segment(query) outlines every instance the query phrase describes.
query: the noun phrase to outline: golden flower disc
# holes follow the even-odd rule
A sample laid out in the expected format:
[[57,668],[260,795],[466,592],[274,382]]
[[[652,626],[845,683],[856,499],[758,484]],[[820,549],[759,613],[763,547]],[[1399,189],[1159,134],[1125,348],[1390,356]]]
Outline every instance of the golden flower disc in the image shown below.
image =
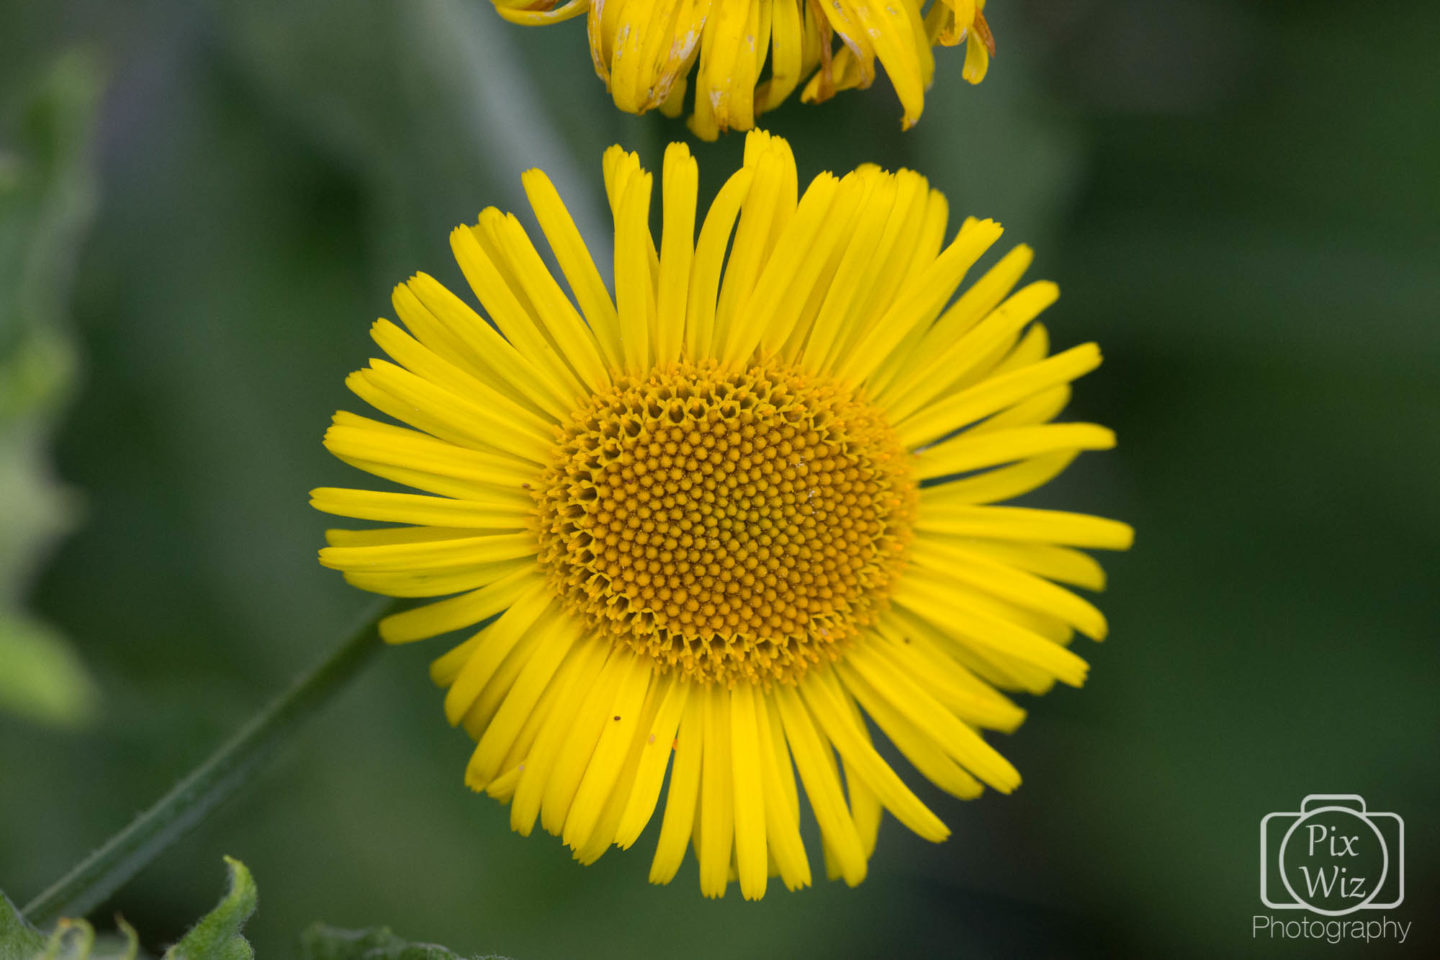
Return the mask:
[[550,467],[535,494],[540,514],[541,561],[566,603],[603,634],[655,659],[664,670],[678,670],[707,682],[794,683],[811,664],[838,656],[844,641],[875,620],[904,561],[918,495],[901,446],[881,414],[836,381],[776,363],[731,370],[710,361],[664,365],[642,377],[620,376],[611,389],[591,396],[560,431]]

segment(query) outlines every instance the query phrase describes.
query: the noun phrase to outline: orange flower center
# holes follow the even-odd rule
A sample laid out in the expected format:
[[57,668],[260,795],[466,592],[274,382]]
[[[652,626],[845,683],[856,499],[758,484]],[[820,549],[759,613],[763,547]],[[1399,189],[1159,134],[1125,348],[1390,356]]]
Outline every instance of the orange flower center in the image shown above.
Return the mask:
[[845,641],[879,614],[903,562],[918,496],[904,452],[880,412],[834,381],[772,362],[735,370],[705,360],[664,365],[641,377],[621,375],[612,388],[589,398],[559,432],[551,465],[535,491],[540,517],[541,562],[564,602],[596,631],[704,682],[794,682],[813,664],[837,657]]

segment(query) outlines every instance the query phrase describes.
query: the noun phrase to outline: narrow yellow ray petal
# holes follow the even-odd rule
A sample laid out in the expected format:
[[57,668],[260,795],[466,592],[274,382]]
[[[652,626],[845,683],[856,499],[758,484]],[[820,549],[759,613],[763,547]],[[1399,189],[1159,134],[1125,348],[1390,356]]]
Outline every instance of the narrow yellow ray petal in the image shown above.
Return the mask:
[[953,659],[985,683],[1000,691],[1021,691],[1036,695],[1042,694],[1052,689],[1056,681],[1053,673],[1023,662],[994,648],[973,642],[965,635],[941,627],[939,623],[900,605],[893,605],[888,616],[903,625],[907,636],[925,638],[933,644],[936,650]]
[[528,533],[475,536],[435,541],[354,546],[338,546],[321,548],[320,559],[321,564],[333,569],[362,572],[405,572],[450,570],[472,564],[482,564],[534,555],[537,549],[535,535]]
[[447,692],[444,705],[447,721],[453,726],[457,725],[506,656],[523,635],[542,615],[553,599],[544,582],[540,581],[531,585],[500,618],[480,632],[481,640],[463,666]]
[[786,324],[788,334],[782,343],[776,335],[769,335],[761,341],[761,352],[776,353],[784,362],[799,365],[800,359],[812,340],[830,338],[835,335],[833,310],[831,328],[817,333],[816,328],[822,309],[832,296],[832,288],[843,281],[840,271],[855,242],[854,238],[862,223],[867,198],[874,188],[875,179],[853,170],[840,179],[832,215],[826,218],[817,242],[828,251],[805,298],[795,298],[795,321]]
[[652,242],[648,222],[653,177],[641,169],[628,179],[623,193],[618,198],[616,211],[615,262],[616,292],[622,351],[627,369],[636,374],[647,372],[653,363],[649,332],[655,324],[656,292],[648,257]]
[[654,674],[653,663],[638,657],[627,655],[607,709],[610,713],[603,718],[601,732],[578,783],[561,831],[562,842],[576,850],[587,845],[612,791],[618,789],[628,789],[628,785],[617,786],[617,779],[634,742],[643,716],[643,708]]
[[876,628],[876,633],[885,643],[875,645],[876,655],[886,657],[965,722],[979,727],[1012,733],[1025,720],[1025,711],[953,658],[948,651],[935,643],[926,632],[913,629],[893,617],[883,617]]
[[[989,634],[976,635],[977,625],[987,623],[986,617],[1003,621],[1002,629],[1017,628],[1023,631],[1022,644],[1041,639],[1054,648],[1060,646],[1012,616],[1014,610],[973,591],[947,584],[948,600],[980,618],[964,630],[944,621],[944,614],[937,614],[940,619],[929,619],[905,607],[892,608],[895,614],[932,639],[950,655],[981,678],[1001,690],[1022,690],[1034,694],[1044,693],[1053,687],[1057,679],[1053,668],[1038,666],[1017,655],[1014,649]],[[1083,682],[1083,676],[1077,672],[1078,679],[1073,686]]]
[[956,604],[954,587],[940,585],[912,574],[897,586],[894,597],[895,602],[946,629],[963,635],[970,643],[1038,669],[1071,686],[1081,686],[1089,669],[1085,661],[1072,652],[1012,622]]
[[[606,43],[594,61],[603,79],[607,79],[614,102],[620,109],[633,113],[639,113],[648,108],[648,71],[643,70],[642,49],[657,34],[665,36],[669,24],[658,16],[659,12],[646,3],[620,2],[593,4],[590,11],[591,37],[604,36]],[[626,13],[624,29],[613,29],[617,13]],[[610,20],[612,29],[596,25],[597,18],[603,23]],[[637,19],[632,13],[638,8],[645,12]],[[614,49],[604,49],[612,43]],[[609,65],[607,76],[605,64]]]
[[699,794],[704,743],[704,712],[698,691],[692,691],[686,702],[683,715],[675,741],[675,758],[670,778],[666,806],[649,877],[651,883],[661,884],[670,882],[678,870],[691,834]]
[[614,144],[605,151],[602,158],[602,168],[607,198],[613,218],[618,216],[623,198],[631,178],[643,172],[638,153],[626,150],[618,144]]
[[[867,860],[872,856],[878,842],[878,835],[883,816],[883,807],[878,795],[866,782],[854,765],[841,757],[851,813],[857,828]],[[855,728],[861,735],[866,744],[872,744],[867,721],[851,695],[843,689],[843,685],[837,684],[840,695],[850,715]]]
[[976,31],[967,31],[966,55],[961,77],[971,84],[980,84],[987,74],[990,56],[986,44],[981,40]]
[[402,367],[419,377],[475,405],[521,419],[528,424],[544,432],[555,422],[555,415],[537,415],[499,390],[474,377],[427,348],[388,320],[378,319],[372,326],[372,337],[379,346]]
[[[677,119],[684,112],[685,98],[688,91],[688,81],[686,75],[693,65],[693,60],[687,62],[677,71],[678,75],[671,89],[668,99],[661,105],[660,110],[663,115],[670,119]],[[698,29],[691,30],[687,35],[692,34],[698,39],[702,30]],[[701,3],[708,7],[710,0],[700,0],[697,6]]]
[[517,407],[483,406],[388,362],[375,359],[369,367],[351,374],[345,383],[355,394],[383,413],[449,442],[483,451],[492,450],[537,464],[546,463],[552,438],[552,427]]
[[799,325],[806,325],[813,315],[808,307],[812,302],[817,313],[836,264],[835,253],[859,206],[864,189],[854,182],[845,185],[823,173],[808,188],[785,234],[777,244],[776,254],[767,266],[745,311],[750,317],[748,339],[753,339],[765,354],[776,354]]
[[985,783],[1004,793],[1012,792],[1020,783],[1019,772],[971,727],[960,720],[921,686],[895,667],[890,660],[877,654],[863,641],[852,648],[846,662],[870,684],[872,688],[908,721],[930,738],[950,756]]
[[654,813],[690,689],[690,685],[668,676],[657,681],[665,691],[648,734],[644,738],[641,757],[637,769],[634,785],[616,832],[615,843],[626,850],[636,841]]
[[534,501],[522,488],[536,477],[536,466],[506,455],[473,450],[446,442],[417,431],[382,423],[340,411],[324,436],[324,446],[338,457],[379,476],[420,489],[453,497],[494,503],[505,502],[522,506]]
[[790,819],[798,823],[800,815],[799,793],[796,786],[794,770],[790,755],[790,750],[777,700],[768,694],[758,702],[764,707],[767,715],[773,751],[776,761],[776,770],[780,775],[780,781]]
[[916,458],[917,474],[920,479],[937,478],[1026,459],[1043,454],[1062,451],[1112,449],[1116,443],[1113,431],[1099,425],[1084,423],[1064,423],[1015,428],[972,436],[964,434],[923,450]]
[[775,706],[764,693],[753,697],[757,728],[757,752],[764,800],[765,826],[770,855],[786,888],[793,891],[810,885],[813,880],[800,832],[798,802],[789,753],[779,729],[778,715],[772,716]]
[[631,738],[624,761],[587,842],[574,850],[574,859],[585,866],[597,860],[615,844],[618,828],[636,784],[636,775],[646,745],[642,735],[652,726],[663,696],[660,683],[652,682],[647,692],[635,733]]
[[902,715],[890,701],[883,697],[850,664],[842,663],[836,667],[846,686],[895,746],[915,768],[934,784],[954,796],[964,799],[973,799],[983,792],[982,784],[950,758],[933,738],[928,736]]
[[581,640],[574,654],[563,663],[555,680],[546,691],[533,715],[538,721],[532,731],[532,722],[528,720],[517,740],[522,742],[533,732],[534,741],[519,763],[520,776],[512,802],[510,827],[523,836],[529,835],[540,812],[549,779],[576,717],[604,668],[611,645],[605,641]]
[[1095,591],[1105,590],[1106,576],[1099,562],[1079,550],[1043,543],[967,539],[964,543],[964,550],[1011,565],[1049,579]]
[[693,359],[710,355],[714,342],[714,320],[723,263],[731,233],[753,180],[754,171],[743,167],[727,180],[710,206],[701,229],[694,256],[687,305],[685,343],[687,355]]
[[530,359],[535,369],[550,389],[560,396],[573,398],[583,392],[583,387],[517,295],[505,277],[501,267],[484,247],[475,233],[477,228],[458,226],[450,235],[452,253],[475,294],[498,328],[520,353]]
[[812,369],[822,369],[834,354],[838,343],[843,342],[849,319],[861,300],[862,285],[870,278],[871,264],[877,253],[877,243],[890,220],[898,188],[896,179],[875,169],[862,167],[852,174],[861,193],[859,208],[850,231],[840,238],[844,243],[843,254],[830,286],[813,322],[802,356],[802,363]]
[[948,505],[924,511],[922,522],[926,528],[944,534],[994,539],[1045,542],[1083,548],[1121,550],[1129,549],[1133,542],[1133,528],[1122,522],[1085,514],[1022,507]]
[[699,808],[698,843],[699,878],[702,895],[712,898],[723,897],[728,883],[728,872],[732,857],[735,821],[730,720],[730,700],[725,691],[708,684],[699,692],[704,708],[705,755]]
[[515,767],[511,767],[487,783],[484,789],[485,794],[507,804],[511,799],[518,784],[520,770]]
[[579,626],[562,616],[547,622],[544,635],[522,667],[499,707],[480,737],[466,770],[466,782],[474,789],[482,789],[499,774],[503,762],[542,695],[554,678],[558,668],[580,637]]
[[[927,194],[919,244],[905,281],[907,285],[914,281],[922,270],[939,256],[944,247],[945,233],[949,220],[949,203],[939,190],[931,189]],[[875,396],[881,395],[897,375],[901,374],[916,362],[916,350],[930,328],[929,323],[921,323],[914,326],[869,377],[868,390]],[[981,221],[971,217],[963,220],[957,239],[962,232],[973,232]]]
[[400,598],[435,597],[481,588],[506,576],[519,569],[534,569],[533,557],[526,557],[494,563],[469,564],[454,572],[414,571],[391,572],[347,571],[343,574],[346,582],[360,589]]
[[387,643],[398,644],[429,638],[480,622],[506,609],[523,593],[541,578],[531,564],[525,564],[507,575],[473,591],[385,617],[379,622],[379,632]]
[[522,174],[522,183],[540,226],[580,309],[595,336],[608,368],[617,370],[623,365],[616,308],[601,276],[573,220],[548,176],[538,169],[532,169]]
[[431,662],[429,673],[432,681],[437,687],[446,688],[453,684],[460,671],[472,655],[483,639],[483,632],[478,632]]
[[843,305],[847,316],[821,369],[831,372],[851,358],[861,340],[868,335],[892,305],[905,277],[923,234],[924,214],[929,181],[913,171],[903,169],[893,174],[878,174],[893,182],[893,192],[878,194],[879,198],[893,198],[888,205],[888,214],[878,239],[866,249],[859,264],[861,274],[850,303]]
[[930,558],[930,566],[946,576],[959,579],[1009,602],[1060,619],[1095,640],[1103,639],[1108,631],[1105,617],[1094,605],[1067,590],[1046,580],[1003,563],[966,551],[959,545],[952,547],[949,538],[931,538],[926,536],[922,533],[915,545],[916,560],[923,554]]
[[578,787],[595,749],[613,714],[609,712],[622,685],[630,674],[633,658],[627,651],[615,650],[585,696],[583,704],[562,744],[549,778],[541,808],[541,823],[545,830],[555,836],[561,835]]
[[1048,330],[1043,323],[1037,321],[1030,324],[1018,341],[991,370],[987,371],[986,377],[998,376],[1041,361],[1050,353],[1050,339]]
[[837,375],[857,382],[867,379],[913,330],[929,324],[940,312],[970,268],[989,244],[983,243],[983,231],[974,230],[968,235],[963,233],[917,276],[911,280],[883,313],[877,323],[860,338],[855,349],[837,364]]
[[780,800],[766,795],[761,769],[759,736],[756,718],[755,688],[749,683],[737,683],[729,692],[735,850],[740,890],[745,899],[760,899],[765,894],[768,872],[767,868],[766,805]]
[[823,669],[809,672],[798,686],[800,694],[820,725],[841,755],[863,778],[880,799],[882,804],[915,833],[933,842],[940,842],[949,836],[949,829],[904,784],[857,728],[843,701],[843,691],[837,690],[835,675]]
[[532,522],[533,512],[508,504],[493,504],[475,501],[434,497],[412,494],[336,488],[316,488],[310,492],[310,505],[323,512],[362,520],[495,530],[517,530],[527,528]]
[[566,412],[565,397],[554,393],[526,359],[469,305],[434,278],[422,272],[392,290],[392,303],[399,318],[417,339],[481,382],[500,392],[517,404],[555,418]]
[[666,364],[679,359],[685,342],[685,329],[692,264],[694,259],[696,207],[698,187],[698,166],[685,144],[673,142],[667,149],[664,160],[662,191],[662,237],[660,257],[660,272],[654,334],[654,346],[657,363]]
[[524,228],[513,214],[507,214],[496,226],[497,232],[514,264],[514,274],[535,311],[544,331],[552,338],[562,357],[591,391],[603,389],[611,383],[595,335],[557,283],[537,251]]
[[1072,392],[1071,386],[1062,385],[1032,397],[994,415],[970,428],[971,435],[977,435],[1026,426],[1035,426],[1050,422],[1068,405]]
[[839,181],[832,175],[823,172],[812,183],[801,200],[797,212],[776,244],[774,253],[763,266],[753,289],[733,315],[720,356],[722,361],[733,364],[747,358],[764,339],[771,353],[786,339],[828,258],[829,251],[839,237],[821,230],[831,215],[849,218],[843,211],[837,213],[833,208]]
[[774,694],[798,771],[828,849],[833,853],[842,876],[848,885],[854,886],[863,881],[867,871],[867,865],[860,838],[846,805],[838,780],[824,754],[824,749],[811,718],[810,711],[797,692],[787,687],[776,687]]
[[738,310],[751,294],[769,252],[766,241],[784,209],[783,191],[786,181],[785,160],[775,150],[764,151],[753,166],[754,178],[743,203],[732,249],[724,270],[714,316],[713,340],[723,357],[732,337],[731,326],[736,322]]
[[927,553],[917,559],[913,569],[916,576],[927,579],[933,583],[944,583],[952,601],[977,616],[1001,621],[1029,632],[1059,646],[1068,646],[1074,638],[1075,630],[1058,618],[1017,604],[988,591],[977,588],[968,582],[950,576],[949,572],[937,568],[933,555]]
[[[418,526],[392,527],[356,530],[334,528],[326,530],[326,542],[329,547],[373,547],[408,544],[431,543],[475,538],[482,535],[473,529],[458,527],[440,527],[424,525]],[[482,534],[489,537],[494,534]]]
[[965,427],[1053,387],[1068,383],[1098,367],[1101,362],[1099,347],[1092,343],[1079,346],[1034,364],[986,380],[968,389],[933,403],[899,422],[896,428],[901,443],[911,449]]
[[1009,295],[1034,260],[1034,250],[1026,244],[1017,244],[996,262],[975,284],[965,291],[937,322],[930,332],[930,338],[933,343],[951,342],[962,337],[994,310]]
[[[461,726],[473,741],[478,741],[492,720],[527,663],[538,655],[540,647],[558,626],[556,612],[548,609],[519,639],[504,656],[461,719]],[[484,788],[472,785],[472,789],[479,790]]]
[[923,488],[921,492],[922,514],[931,509],[944,503],[965,504],[986,504],[1010,499],[1031,491],[1047,483],[1061,473],[1076,459],[1080,451],[1063,450],[1053,453],[1043,454],[978,474]]
[[[985,286],[983,279],[931,328],[932,336],[927,338],[934,350],[926,360],[897,379],[893,396],[884,401],[886,407],[896,419],[904,418],[931,400],[967,384],[1001,361],[1023,329],[1059,298],[1059,287],[1049,281],[1036,281],[1016,292],[964,333],[949,341],[940,341],[933,336],[952,312],[959,309],[966,296]],[[928,345],[922,341],[922,349]]]
[[[912,390],[942,390],[955,380],[961,371],[957,366],[963,361],[967,366],[983,358],[983,345],[1001,340],[1005,329],[1018,330],[1023,321],[992,332],[979,339],[970,339],[975,327],[985,320],[1010,292],[1033,260],[1034,252],[1029,246],[1021,244],[1012,249],[988,270],[949,307],[941,315],[926,333],[915,353],[916,363],[894,379],[885,392],[886,405],[894,404]],[[983,226],[975,238],[987,249],[1002,235],[1000,225],[990,221],[982,221]],[[1001,326],[998,321],[992,321],[991,327]]]

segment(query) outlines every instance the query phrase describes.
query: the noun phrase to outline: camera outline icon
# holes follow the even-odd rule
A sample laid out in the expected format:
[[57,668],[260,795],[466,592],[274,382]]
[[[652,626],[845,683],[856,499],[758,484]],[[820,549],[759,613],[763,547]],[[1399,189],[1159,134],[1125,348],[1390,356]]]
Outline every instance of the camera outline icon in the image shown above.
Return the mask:
[[[1265,815],[1260,822],[1260,898],[1266,907],[1277,910],[1300,909],[1327,916],[1343,916],[1362,910],[1395,909],[1404,901],[1404,821],[1397,813],[1369,811],[1365,799],[1357,794],[1309,794],[1303,798],[1299,812],[1279,811]],[[1321,814],[1338,813],[1350,816],[1375,836],[1381,852],[1381,873],[1367,896],[1359,902],[1338,910],[1314,905],[1298,894],[1285,868],[1285,851],[1301,827]],[[1288,902],[1272,899],[1269,844],[1272,820],[1292,818],[1274,853],[1274,864],[1284,891],[1291,898]],[[1386,886],[1393,869],[1395,877],[1395,892],[1393,901],[1382,903],[1374,902]],[[1377,823],[1393,824],[1394,834],[1390,839]]]

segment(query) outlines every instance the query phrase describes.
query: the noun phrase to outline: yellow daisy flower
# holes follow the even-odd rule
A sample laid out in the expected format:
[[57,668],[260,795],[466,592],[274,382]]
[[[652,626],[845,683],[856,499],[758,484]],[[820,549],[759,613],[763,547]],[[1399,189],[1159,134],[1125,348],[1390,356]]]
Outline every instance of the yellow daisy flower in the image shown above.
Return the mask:
[[949,831],[878,753],[871,733],[881,731],[924,776],[959,798],[1016,788],[1020,775],[979,733],[1014,730],[1025,713],[1000,690],[1034,693],[1084,680],[1087,664],[1067,647],[1075,629],[1097,640],[1107,633],[1101,612],[1061,584],[1101,589],[1103,572],[1080,548],[1126,549],[1133,535],[1124,523],[1071,513],[995,504],[1045,484],[1083,451],[1111,448],[1113,432],[1091,423],[1050,423],[1068,401],[1070,382],[1101,363],[1094,343],[1049,356],[1047,331],[1034,318],[1058,296],[1048,281],[1013,289],[1033,256],[1023,245],[1009,252],[956,299],[963,277],[1002,233],[994,221],[967,219],[946,244],[947,202],[918,173],[864,166],[841,177],[822,172],[801,194],[787,142],[757,131],[747,137],[744,163],[697,222],[697,165],[683,143],[668,147],[660,185],[663,229],[657,245],[648,226],[654,182],[635,154],[612,147],[603,164],[614,224],[614,299],[550,180],[532,169],[523,184],[570,295],[558,283],[517,218],[492,208],[451,234],[452,250],[486,317],[424,273],[395,288],[393,306],[407,329],[378,319],[372,335],[386,354],[347,380],[358,397],[405,426],[338,412],[324,442],[343,461],[421,493],[318,488],[311,503],[324,512],[396,526],[330,532],[320,560],[360,588],[399,597],[449,597],[382,620],[381,635],[397,644],[480,626],[432,664],[448,719],[477,741],[465,782],[511,805],[511,826],[527,835],[537,821],[589,864],[614,844],[628,849],[664,803],[650,879],[668,883],[693,843],[703,894],[720,897],[734,878],[745,898],[760,898],[771,875],[793,889],[812,882],[799,824],[802,791],[818,823],[828,872],[854,885],[864,878],[884,809],[927,840],[942,841]]
[[683,112],[689,78],[698,61],[690,128],[700,138],[713,139],[726,129],[751,130],[757,114],[779,105],[803,83],[802,100],[817,103],[851,87],[868,88],[875,78],[877,60],[883,65],[904,108],[903,125],[907,129],[918,120],[935,68],[931,45],[967,44],[963,77],[973,84],[982,81],[996,46],[982,11],[986,0],[929,0],[891,0],[681,0],[671,3],[641,0],[493,0],[498,13],[511,22],[530,25],[549,24],[586,14],[593,63],[620,109],[637,114],[657,107],[672,118]]

